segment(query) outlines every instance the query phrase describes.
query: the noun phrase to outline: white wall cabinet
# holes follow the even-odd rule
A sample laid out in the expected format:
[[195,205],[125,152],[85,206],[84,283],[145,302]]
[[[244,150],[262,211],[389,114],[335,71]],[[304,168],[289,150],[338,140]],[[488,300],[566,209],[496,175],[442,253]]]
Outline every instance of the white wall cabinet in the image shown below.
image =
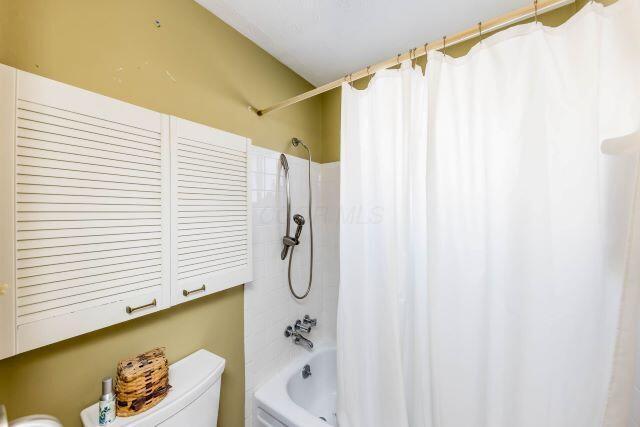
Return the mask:
[[16,70],[0,64],[0,359],[8,357],[15,354],[16,348],[15,341],[16,329],[15,306],[15,233],[15,175],[14,171],[15,145],[15,104]]
[[251,280],[250,208],[248,203],[247,160],[248,139],[178,119],[4,66],[0,68],[0,354],[2,358],[150,313],[193,298],[215,292]]
[[172,261],[171,302],[175,304],[225,289],[240,283],[252,281],[251,213],[248,186],[248,167],[249,139],[177,118],[171,117],[171,129],[172,237]]

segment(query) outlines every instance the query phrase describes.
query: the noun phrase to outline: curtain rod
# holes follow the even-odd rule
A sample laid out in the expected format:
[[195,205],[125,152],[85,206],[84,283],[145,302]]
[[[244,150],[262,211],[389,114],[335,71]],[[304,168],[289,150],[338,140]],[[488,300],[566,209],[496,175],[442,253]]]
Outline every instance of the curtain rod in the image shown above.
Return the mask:
[[536,0],[533,4],[515,10],[485,22],[481,22],[476,26],[450,36],[446,36],[439,40],[431,42],[389,59],[349,74],[344,77],[278,103],[263,109],[258,109],[249,105],[250,110],[255,112],[259,116],[263,116],[271,112],[279,110],[341,86],[345,82],[351,82],[373,74],[377,72],[397,65],[402,62],[424,56],[430,51],[446,48],[480,36],[484,33],[492,32],[530,18],[536,18],[543,14],[575,2],[577,0]]

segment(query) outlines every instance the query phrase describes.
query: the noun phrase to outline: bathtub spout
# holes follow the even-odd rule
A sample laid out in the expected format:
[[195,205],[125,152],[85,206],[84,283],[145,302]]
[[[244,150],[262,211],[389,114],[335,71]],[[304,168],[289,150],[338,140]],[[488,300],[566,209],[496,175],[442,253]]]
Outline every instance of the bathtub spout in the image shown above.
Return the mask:
[[292,334],[294,338],[293,339],[294,344],[303,346],[307,348],[308,350],[312,350],[313,349],[313,345],[312,341],[311,341],[300,334],[300,333],[295,332]]

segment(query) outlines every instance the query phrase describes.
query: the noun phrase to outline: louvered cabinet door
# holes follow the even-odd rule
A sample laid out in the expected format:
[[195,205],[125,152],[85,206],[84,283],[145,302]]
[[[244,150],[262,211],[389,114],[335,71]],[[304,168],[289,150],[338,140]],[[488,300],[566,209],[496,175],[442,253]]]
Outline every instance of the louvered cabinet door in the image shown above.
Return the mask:
[[172,238],[172,268],[171,297],[172,304],[176,304],[251,281],[252,277],[251,233],[251,215],[248,186],[248,148],[250,144],[249,139],[181,119],[172,117],[171,124]]
[[15,135],[15,97],[16,69],[0,64],[0,359],[16,354],[15,335],[16,331],[15,312],[15,262],[14,251],[15,241],[14,237],[15,229],[14,179]]
[[18,72],[17,85],[15,143],[15,211],[16,315],[18,352],[24,351],[156,311],[169,305],[170,234],[169,229],[170,166],[167,116],[24,72]]

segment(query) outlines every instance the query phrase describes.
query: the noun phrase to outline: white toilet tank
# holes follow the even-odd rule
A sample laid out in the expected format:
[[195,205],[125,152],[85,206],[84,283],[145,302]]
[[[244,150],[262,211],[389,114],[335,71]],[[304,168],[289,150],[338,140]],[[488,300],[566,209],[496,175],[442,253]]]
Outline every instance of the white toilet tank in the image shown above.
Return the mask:
[[[127,426],[145,427],[149,426],[180,427],[186,426],[193,427],[205,426],[209,427],[217,425],[221,380],[225,365],[225,360],[218,356],[205,350],[200,350],[169,366],[169,382],[171,388],[165,399],[152,408],[138,415],[127,417],[119,417],[109,426]],[[98,426],[98,405],[97,403],[81,411],[81,418],[84,426]]]

